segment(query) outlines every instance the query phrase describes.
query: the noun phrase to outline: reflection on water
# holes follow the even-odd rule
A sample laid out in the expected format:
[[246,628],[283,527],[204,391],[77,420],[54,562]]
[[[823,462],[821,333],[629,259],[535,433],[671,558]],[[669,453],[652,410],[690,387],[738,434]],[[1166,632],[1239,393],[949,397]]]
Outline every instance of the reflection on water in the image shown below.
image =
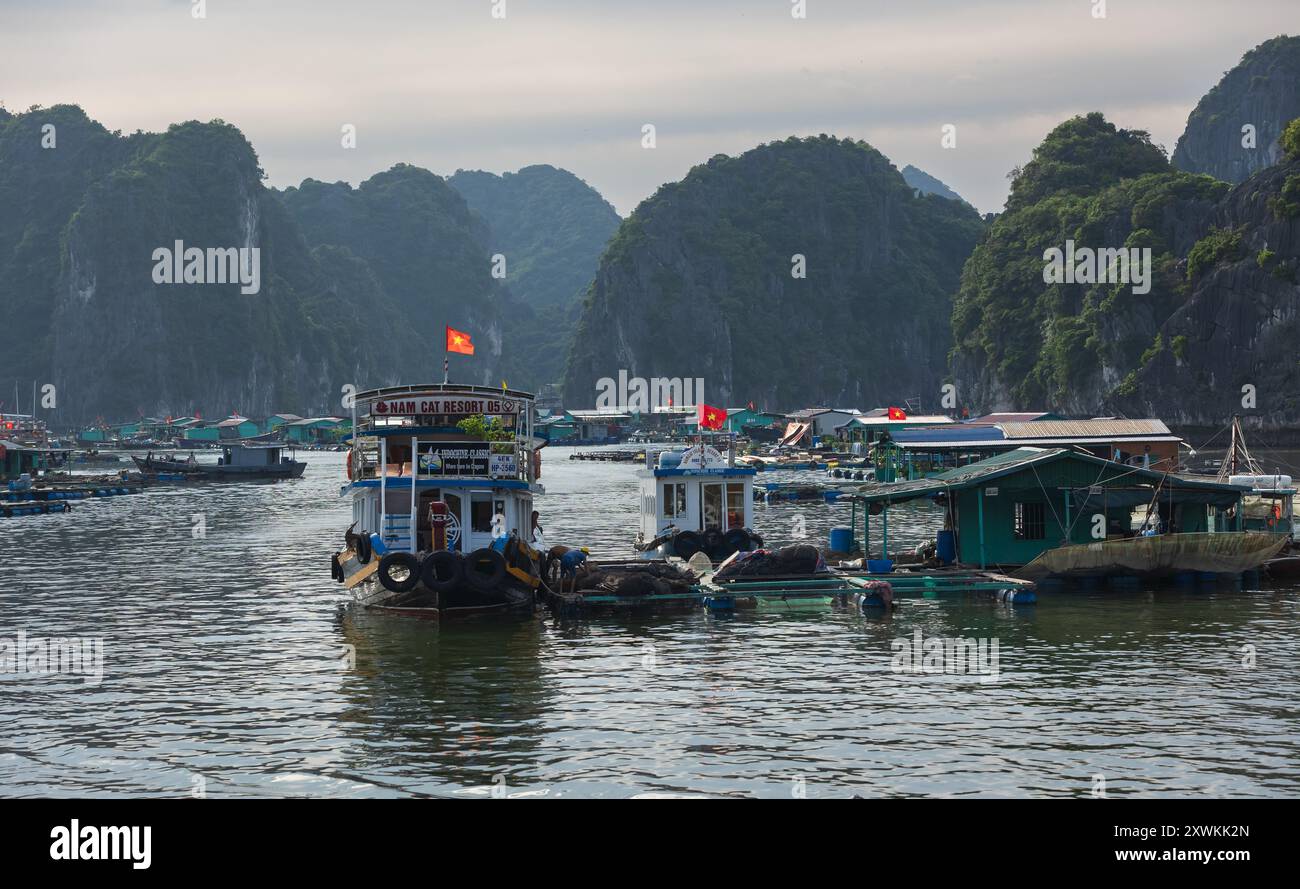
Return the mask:
[[[348,502],[338,497],[343,454],[309,454],[307,475],[297,483],[170,489],[80,505],[73,514],[6,520],[0,527],[0,637],[103,636],[106,678],[97,686],[73,677],[0,677],[0,793],[9,796],[59,794],[212,795],[628,795],[657,792],[788,797],[801,782],[808,796],[944,794],[1087,796],[1101,774],[1108,795],[1293,795],[1300,791],[1300,634],[1295,586],[1046,594],[1031,608],[960,599],[907,599],[893,616],[863,616],[834,611],[600,619],[571,625],[534,617],[437,624],[356,612],[329,577],[328,558],[348,521]],[[587,543],[597,556],[628,557],[636,516],[635,466],[569,462],[565,448],[546,451],[542,519],[550,542]],[[984,685],[967,676],[894,674],[890,643],[919,629],[927,636],[993,638],[1000,641],[1000,681]],[[786,503],[756,506],[756,524],[772,545],[790,542],[800,514],[812,540],[847,521],[848,507]],[[922,504],[890,512],[891,547],[915,544],[934,528],[938,512]],[[1242,668],[1245,646],[1254,646],[1255,668]]]

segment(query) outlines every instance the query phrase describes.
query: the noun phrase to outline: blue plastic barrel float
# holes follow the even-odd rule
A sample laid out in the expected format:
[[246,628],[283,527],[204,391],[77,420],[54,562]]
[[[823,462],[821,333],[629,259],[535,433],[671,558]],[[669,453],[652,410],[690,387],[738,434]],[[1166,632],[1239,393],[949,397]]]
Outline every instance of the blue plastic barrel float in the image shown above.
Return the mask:
[[835,527],[830,529],[829,536],[829,549],[834,552],[849,553],[853,552],[853,529],[848,527]]
[[939,530],[936,535],[936,554],[944,563],[952,563],[956,561],[955,533],[951,530]]

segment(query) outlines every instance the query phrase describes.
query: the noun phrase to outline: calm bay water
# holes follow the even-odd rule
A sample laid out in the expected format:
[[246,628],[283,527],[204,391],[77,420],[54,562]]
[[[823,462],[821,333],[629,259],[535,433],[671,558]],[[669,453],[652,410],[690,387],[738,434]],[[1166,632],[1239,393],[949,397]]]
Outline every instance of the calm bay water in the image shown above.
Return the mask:
[[[1100,774],[1108,796],[1296,796],[1300,789],[1300,586],[1284,585],[1043,594],[1035,606],[1012,607],[978,599],[907,599],[893,615],[865,616],[833,611],[597,619],[563,626],[545,617],[464,621],[444,624],[358,613],[329,576],[328,560],[350,518],[348,502],[339,497],[343,454],[309,454],[305,478],[288,484],[153,489],[141,495],[80,504],[72,514],[0,520],[0,637],[103,637],[105,676],[97,686],[73,677],[0,676],[0,795],[188,795],[199,786],[210,796],[626,796],[658,793],[788,797],[800,786],[809,798],[858,795],[1089,796]],[[543,515],[548,541],[589,545],[596,556],[628,557],[636,519],[635,466],[569,462],[567,448],[545,451]],[[890,643],[919,629],[927,636],[997,638],[1001,673],[996,683],[965,676],[894,674]],[[798,513],[818,543],[832,525],[847,524],[848,508],[817,503],[756,506],[758,528],[772,544],[788,543]],[[918,542],[937,518],[929,506],[891,513],[891,545]],[[1247,645],[1255,647],[1254,669],[1241,666]]]

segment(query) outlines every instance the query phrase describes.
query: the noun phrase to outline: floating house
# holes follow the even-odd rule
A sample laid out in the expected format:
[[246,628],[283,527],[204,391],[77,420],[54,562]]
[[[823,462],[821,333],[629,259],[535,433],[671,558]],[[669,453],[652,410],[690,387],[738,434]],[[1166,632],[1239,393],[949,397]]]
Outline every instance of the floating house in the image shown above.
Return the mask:
[[237,415],[233,415],[217,423],[218,436],[220,440],[228,440],[252,438],[262,433],[257,423],[248,418]]
[[319,444],[336,442],[345,434],[350,431],[350,422],[346,419],[334,417],[318,417],[316,418],[300,418],[278,428],[282,429],[286,441],[302,444]]
[[1152,574],[1197,571],[1238,572],[1256,568],[1285,544],[1285,537],[1247,532],[1243,527],[1243,498],[1251,492],[1245,487],[1122,464],[1070,449],[1023,447],[925,478],[865,487],[852,500],[863,507],[863,550],[870,552],[871,516],[879,516],[881,547],[887,553],[889,508],[925,498],[942,508],[944,527],[938,538],[939,558],[970,566],[1012,568],[1048,563],[1049,569],[1029,569],[1034,578],[1078,572]]
[[822,438],[836,435],[837,430],[862,413],[857,408],[841,408],[837,409],[822,407],[802,409],[788,416],[792,423],[806,425],[809,434],[814,438]]
[[292,423],[305,419],[299,415],[291,413],[277,413],[267,417],[262,426],[262,431],[264,434],[273,432]]
[[[768,429],[777,425],[783,420],[783,415],[744,407],[727,408],[727,417],[720,431],[738,435],[745,434],[746,428]],[[692,412],[682,420],[683,432],[689,435],[698,434],[698,412],[693,408],[688,408]]]
[[617,443],[624,430],[632,418],[628,412],[594,410],[576,410],[565,413],[575,424],[575,443],[590,444]]
[[938,427],[956,424],[953,419],[944,415],[909,415],[901,419],[889,418],[887,409],[881,409],[853,418],[836,431],[842,440],[852,443],[873,444],[887,434],[891,436],[899,430],[922,427]]
[[972,421],[888,429],[888,452],[882,455],[900,478],[914,478],[1025,447],[1071,447],[1101,458],[1128,465],[1163,471],[1176,470],[1180,465],[1180,449],[1184,442],[1158,419],[1122,419],[1106,418],[1086,420],[1043,419],[1026,421],[1000,419],[1001,415],[992,415]]
[[576,421],[565,412],[540,411],[535,426],[536,435],[551,444],[567,443],[567,439],[576,439]]

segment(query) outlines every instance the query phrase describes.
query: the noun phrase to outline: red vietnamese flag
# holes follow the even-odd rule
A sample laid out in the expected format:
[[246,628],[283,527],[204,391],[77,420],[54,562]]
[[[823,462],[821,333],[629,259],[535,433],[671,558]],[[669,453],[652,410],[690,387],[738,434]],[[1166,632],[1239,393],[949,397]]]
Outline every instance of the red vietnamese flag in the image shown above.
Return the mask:
[[451,352],[468,355],[474,355],[474,347],[469,334],[463,332],[447,326],[446,329],[446,351]]
[[726,409],[716,408],[702,403],[697,409],[697,419],[699,427],[703,429],[721,429],[727,418],[727,413]]
[[907,420],[907,414],[903,409],[890,406],[887,411],[887,419],[892,421],[895,420]]

